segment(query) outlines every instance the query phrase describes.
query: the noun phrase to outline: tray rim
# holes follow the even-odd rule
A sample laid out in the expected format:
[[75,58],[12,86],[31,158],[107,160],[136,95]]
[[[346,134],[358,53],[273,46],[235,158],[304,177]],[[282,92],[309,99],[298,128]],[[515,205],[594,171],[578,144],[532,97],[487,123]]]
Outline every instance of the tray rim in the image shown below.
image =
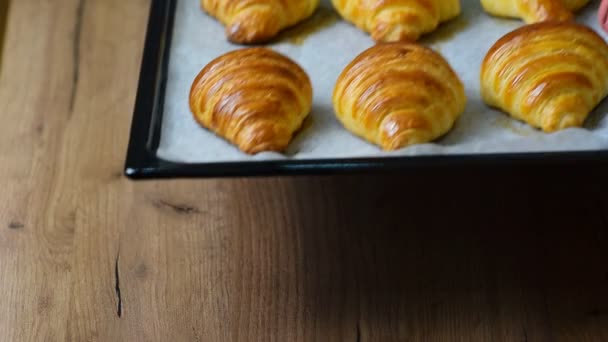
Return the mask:
[[542,152],[436,155],[327,159],[228,162],[206,163],[179,163],[161,159],[155,154],[160,142],[163,102],[168,68],[170,47],[177,0],[151,0],[146,34],[128,146],[124,169],[125,176],[131,179],[225,177],[272,176],[328,174],[381,171],[396,171],[414,168],[457,166],[537,166],[549,164],[558,165],[594,166],[608,165],[608,150],[586,151]]

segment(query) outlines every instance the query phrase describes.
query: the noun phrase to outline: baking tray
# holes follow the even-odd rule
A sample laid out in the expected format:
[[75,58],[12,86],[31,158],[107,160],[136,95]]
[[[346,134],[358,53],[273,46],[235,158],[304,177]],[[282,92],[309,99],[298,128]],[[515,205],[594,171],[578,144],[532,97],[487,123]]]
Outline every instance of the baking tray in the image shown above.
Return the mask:
[[125,176],[134,179],[197,177],[227,177],[319,174],[329,174],[370,171],[397,171],[411,168],[502,166],[534,166],[552,164],[556,166],[599,166],[608,164],[608,150],[586,151],[477,154],[404,156],[369,158],[322,159],[203,163],[179,163],[161,159],[156,154],[160,141],[165,89],[170,55],[171,40],[177,0],[152,0],[137,93],[125,166]]

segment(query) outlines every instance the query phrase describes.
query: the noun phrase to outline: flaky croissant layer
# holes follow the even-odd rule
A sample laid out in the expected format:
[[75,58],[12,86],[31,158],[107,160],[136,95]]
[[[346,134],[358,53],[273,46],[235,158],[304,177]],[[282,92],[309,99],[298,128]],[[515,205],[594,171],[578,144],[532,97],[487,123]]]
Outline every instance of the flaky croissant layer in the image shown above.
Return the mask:
[[522,27],[504,36],[491,48],[482,64],[481,75],[481,85],[482,97],[487,104],[499,108],[513,116],[545,131],[551,132],[571,127],[581,127],[590,113],[608,93],[608,44],[596,33],[587,27],[571,22],[543,22]]
[[590,0],[481,0],[482,5],[486,11],[494,15],[504,17],[521,18],[527,23],[534,23],[544,21],[565,21],[573,19],[573,11],[577,11],[587,4]]
[[335,8],[343,17],[364,31],[370,33],[373,39],[381,42],[414,41],[424,34],[434,31],[440,23],[452,19],[460,14],[460,0],[332,0]]
[[202,125],[236,145],[244,152],[252,154],[264,151],[282,151],[287,147],[295,132],[299,129],[311,110],[313,90],[309,77],[301,67],[285,56],[266,48],[248,48],[230,52],[217,58],[204,67],[193,82],[190,94],[190,108],[196,120]]
[[394,150],[414,144],[430,142],[448,132],[465,109],[466,98],[462,82],[442,56],[430,49],[417,44],[403,43],[384,43],[375,46],[363,52],[345,68],[337,81],[333,96],[333,103],[337,117],[349,131],[387,150]]
[[294,25],[311,16],[319,4],[319,0],[299,0],[295,1],[289,0],[201,0],[201,4],[204,10],[216,18],[226,26],[226,34],[229,40],[236,43],[259,43],[267,41],[273,38],[282,30]]

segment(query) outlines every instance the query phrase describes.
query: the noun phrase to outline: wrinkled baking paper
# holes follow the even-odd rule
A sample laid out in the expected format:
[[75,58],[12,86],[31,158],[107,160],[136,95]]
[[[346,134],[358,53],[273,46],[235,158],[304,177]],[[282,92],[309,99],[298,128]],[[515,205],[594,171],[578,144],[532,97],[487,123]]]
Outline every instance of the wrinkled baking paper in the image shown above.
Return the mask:
[[[459,18],[444,24],[435,32],[424,37],[420,42],[435,49],[447,59],[465,84],[468,103],[466,110],[451,132],[434,143],[410,147],[394,152],[383,152],[378,148],[354,136],[343,128],[335,118],[331,98],[335,82],[344,67],[361,52],[374,45],[370,37],[338,17],[329,0],[324,0],[315,15],[309,20],[282,34],[280,38],[268,46],[290,57],[302,66],[311,78],[314,90],[314,104],[310,119],[303,130],[295,137],[285,154],[263,153],[253,156],[246,155],[230,144],[197,124],[189,111],[188,96],[193,79],[204,66],[219,55],[242,47],[228,43],[225,38],[223,26],[200,9],[199,0],[178,0],[171,50],[160,145],[156,154],[162,159],[184,163],[297,159],[334,159],[358,157],[382,157],[400,155],[424,155],[589,150],[608,149],[608,101],[604,101],[587,120],[585,129],[570,129],[552,134],[544,134],[484,105],[480,96],[479,70],[483,58],[491,46],[506,33],[522,25],[522,21],[494,18],[484,13],[478,0],[462,0],[463,13]],[[593,2],[579,13],[577,20],[600,32],[597,16],[599,1]],[[608,38],[602,31],[604,39]]]

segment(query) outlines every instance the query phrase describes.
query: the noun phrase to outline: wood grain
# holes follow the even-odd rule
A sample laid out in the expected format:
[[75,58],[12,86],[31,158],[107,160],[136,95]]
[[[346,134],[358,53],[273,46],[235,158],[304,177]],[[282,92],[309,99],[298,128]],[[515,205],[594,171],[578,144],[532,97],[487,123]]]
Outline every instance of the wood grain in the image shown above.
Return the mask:
[[121,175],[131,119],[149,4],[149,0],[18,0],[10,3],[0,77],[0,252],[0,341],[585,341],[608,341],[608,224],[605,170],[582,170],[548,167],[539,169],[417,170],[390,175],[130,182]]

